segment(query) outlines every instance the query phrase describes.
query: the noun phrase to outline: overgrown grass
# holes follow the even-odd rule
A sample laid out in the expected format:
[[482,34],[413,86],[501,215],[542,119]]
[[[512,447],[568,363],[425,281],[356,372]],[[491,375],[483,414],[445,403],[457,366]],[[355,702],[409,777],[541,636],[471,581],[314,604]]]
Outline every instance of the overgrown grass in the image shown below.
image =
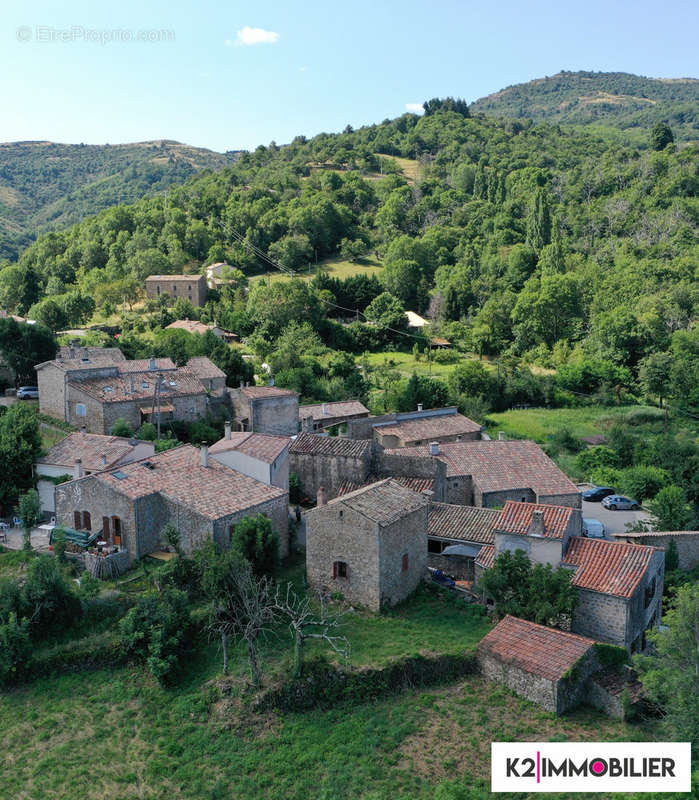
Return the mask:
[[[356,357],[357,363],[362,363],[365,359],[370,367],[382,367],[387,365],[393,370],[397,371],[404,377],[410,377],[414,372],[420,375],[430,375],[434,377],[447,378],[458,364],[466,360],[471,360],[473,356],[465,354],[459,354],[459,359],[453,363],[444,364],[432,360],[431,365],[426,355],[421,355],[418,361],[412,352],[380,351]],[[496,370],[495,366],[483,360],[483,365],[488,369]]]
[[[339,256],[326,259],[311,267],[299,270],[295,277],[309,281],[320,271],[328,272],[332,278],[344,279],[356,275],[364,274],[369,276],[374,274],[378,275],[383,267],[376,258],[368,255],[355,262],[346,260]],[[291,280],[289,276],[270,267],[269,281],[274,282]],[[251,283],[268,280],[267,274],[251,277]]]

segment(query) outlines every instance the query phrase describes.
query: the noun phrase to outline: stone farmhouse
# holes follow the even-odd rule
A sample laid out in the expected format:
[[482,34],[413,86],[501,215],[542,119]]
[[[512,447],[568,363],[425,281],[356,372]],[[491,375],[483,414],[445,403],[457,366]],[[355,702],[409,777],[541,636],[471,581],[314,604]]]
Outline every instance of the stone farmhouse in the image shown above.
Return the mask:
[[53,514],[55,510],[55,491],[56,485],[52,479],[68,475],[78,478],[100,471],[114,469],[123,464],[152,456],[154,452],[154,444],[147,441],[82,432],[70,434],[51,448],[46,455],[38,459],[35,466],[35,471],[42,511]]
[[582,505],[580,491],[535,442],[523,440],[512,441],[484,440],[423,445],[418,447],[390,449],[385,453],[397,456],[431,456],[443,461],[447,467],[447,490],[446,503],[491,507],[501,507],[509,500],[564,505],[578,508]]
[[677,547],[680,569],[690,570],[699,564],[699,531],[654,531],[635,533],[628,532],[612,534],[616,540],[634,544],[639,544],[661,548],[667,551],[670,541],[674,541]]
[[171,275],[151,275],[146,278],[145,285],[147,297],[151,299],[156,299],[162,295],[168,295],[173,301],[183,298],[192,302],[195,307],[203,306],[207,300],[208,289],[206,278],[202,275],[193,275],[173,274]]
[[625,647],[633,652],[645,650],[645,631],[660,623],[664,570],[664,554],[661,549],[630,544],[583,538],[581,512],[575,508],[507,501],[494,530],[494,544],[482,547],[475,561],[476,580],[493,565],[496,557],[506,551],[522,550],[533,564],[549,564],[555,568],[560,566],[574,570],[571,582],[578,589],[579,599],[572,621],[572,632],[593,637],[598,641]]
[[248,432],[231,431],[231,422],[225,422],[225,437],[209,447],[209,453],[212,458],[230,468],[239,471],[264,483],[288,491],[289,487],[289,451],[291,444],[290,437],[277,436]]
[[308,581],[315,589],[340,593],[350,602],[376,611],[402,601],[416,589],[426,572],[427,558],[427,525],[428,499],[403,487],[391,479],[387,479],[329,501],[306,514],[306,560]]
[[322,486],[326,498],[332,498],[360,488],[383,478],[391,477],[408,488],[421,492],[429,490],[435,500],[444,500],[446,488],[446,469],[443,463],[431,457],[398,457],[385,454],[377,444],[370,440],[359,440],[305,433],[301,433],[295,438],[290,451],[290,470],[299,476],[302,491],[308,498],[316,498]]
[[501,513],[494,509],[454,505],[438,502],[432,502],[429,509],[428,526],[428,563],[430,567],[443,570],[457,580],[471,582],[475,581],[475,561],[482,548],[494,544],[495,532]]
[[359,401],[343,401],[339,402],[326,402],[318,404],[299,405],[299,418],[301,431],[310,433],[326,430],[354,419],[368,418],[370,414],[369,410]]
[[62,351],[56,359],[36,366],[40,398],[40,411],[97,434],[107,434],[118,419],[125,419],[132,428],[138,428],[143,422],[172,419],[194,421],[206,415],[209,403],[218,397],[222,400],[225,392],[225,375],[207,358],[192,359],[185,367],[177,368],[169,358],[147,359],[127,361],[118,349],[81,348],[79,352],[66,354]]
[[292,436],[298,433],[299,423],[299,414],[298,393],[274,386],[252,386],[242,385],[238,388],[228,389],[235,416],[235,426],[238,430],[275,435]]
[[190,445],[183,445],[148,458],[121,465],[117,469],[97,472],[56,487],[56,516],[58,524],[80,530],[99,531],[102,539],[125,549],[133,561],[162,548],[161,531],[170,522],[181,532],[183,549],[187,554],[211,537],[221,548],[230,546],[234,527],[244,517],[262,514],[268,517],[280,538],[280,556],[288,555],[288,492],[265,484],[226,466],[211,458],[205,445],[200,450]]
[[503,684],[525,698],[556,714],[561,714],[589,698],[588,678],[600,669],[594,648],[595,642],[589,638],[540,625],[507,614],[478,644],[478,659],[482,674],[491,680]]

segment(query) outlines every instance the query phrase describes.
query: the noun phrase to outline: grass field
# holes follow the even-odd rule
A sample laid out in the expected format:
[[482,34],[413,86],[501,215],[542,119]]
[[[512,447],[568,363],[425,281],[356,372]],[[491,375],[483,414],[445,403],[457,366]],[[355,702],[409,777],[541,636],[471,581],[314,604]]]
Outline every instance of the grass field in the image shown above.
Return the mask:
[[[370,275],[380,273],[382,266],[378,260],[373,257],[366,257],[357,262],[352,262],[345,260],[338,256],[321,261],[317,266],[313,265],[310,270],[299,270],[294,277],[310,281],[315,275],[317,270],[328,272],[332,277],[343,279],[355,275],[363,274]],[[290,280],[290,276],[276,270],[272,270],[269,275],[269,281],[274,282]],[[249,279],[251,284],[268,280],[267,274],[253,276]]]
[[[402,377],[410,377],[414,372],[420,375],[430,375],[444,379],[448,376],[461,361],[470,360],[475,357],[467,354],[460,354],[460,359],[454,363],[444,364],[432,360],[431,366],[426,356],[422,356],[417,361],[412,353],[386,351],[364,354],[357,357],[357,363],[363,362],[365,358],[370,367],[381,367],[388,365],[392,369],[400,373]],[[483,365],[488,369],[496,370],[495,366],[483,360]]]
[[63,439],[69,434],[56,428],[50,427],[42,422],[40,426],[40,431],[43,449],[48,450]]
[[409,182],[414,183],[418,178],[420,167],[418,160],[383,154],[377,154],[378,158],[392,161],[400,167],[404,176]]

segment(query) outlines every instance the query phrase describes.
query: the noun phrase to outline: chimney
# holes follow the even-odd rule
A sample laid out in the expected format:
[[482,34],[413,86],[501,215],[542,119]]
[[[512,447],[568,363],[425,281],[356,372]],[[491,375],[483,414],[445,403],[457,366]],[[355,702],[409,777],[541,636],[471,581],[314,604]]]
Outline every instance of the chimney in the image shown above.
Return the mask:
[[225,431],[225,437],[226,441],[231,439],[231,434],[232,426],[230,421],[226,421],[224,425]]
[[499,431],[498,434],[498,441],[505,441],[505,434],[503,431]]
[[301,419],[301,431],[304,432],[312,433],[314,428],[313,418],[310,414]]
[[317,493],[317,507],[323,506],[327,503],[327,499],[325,489],[323,486],[319,486]]
[[200,449],[201,457],[201,467],[209,467],[209,462],[208,445],[202,444]]
[[436,456],[440,454],[439,443],[437,442],[430,442],[429,449],[430,447],[430,455],[432,456]]
[[423,410],[423,405],[422,403],[418,403],[417,406],[417,410],[418,412],[422,412]]
[[150,360],[149,361],[149,370],[154,371],[157,369],[157,365],[155,357],[151,356]]
[[241,379],[239,388],[242,390],[244,387],[245,389],[246,384],[243,380],[242,381]]
[[545,536],[545,529],[544,512],[539,510],[533,511],[532,520],[527,533],[532,536]]
[[135,387],[134,380],[133,376],[130,376],[130,389],[131,393],[134,393],[135,391]]
[[81,427],[81,432],[84,436],[87,432],[87,429],[85,425],[84,425],[82,426]]
[[324,401],[322,404],[322,415],[324,415],[324,416],[328,414],[327,407],[327,405]]
[[81,458],[76,458],[75,462],[75,466],[76,478],[82,478],[84,475]]

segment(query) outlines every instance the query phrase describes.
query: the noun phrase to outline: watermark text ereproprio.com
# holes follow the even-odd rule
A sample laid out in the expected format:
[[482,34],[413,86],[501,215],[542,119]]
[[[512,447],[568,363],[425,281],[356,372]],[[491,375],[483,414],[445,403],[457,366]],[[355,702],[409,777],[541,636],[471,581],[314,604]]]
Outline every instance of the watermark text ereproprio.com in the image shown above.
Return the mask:
[[16,30],[16,40],[21,43],[61,44],[74,43],[84,43],[105,45],[110,44],[175,42],[175,32],[170,29],[142,29],[114,28],[98,29],[77,25],[61,28],[45,25],[21,25]]

